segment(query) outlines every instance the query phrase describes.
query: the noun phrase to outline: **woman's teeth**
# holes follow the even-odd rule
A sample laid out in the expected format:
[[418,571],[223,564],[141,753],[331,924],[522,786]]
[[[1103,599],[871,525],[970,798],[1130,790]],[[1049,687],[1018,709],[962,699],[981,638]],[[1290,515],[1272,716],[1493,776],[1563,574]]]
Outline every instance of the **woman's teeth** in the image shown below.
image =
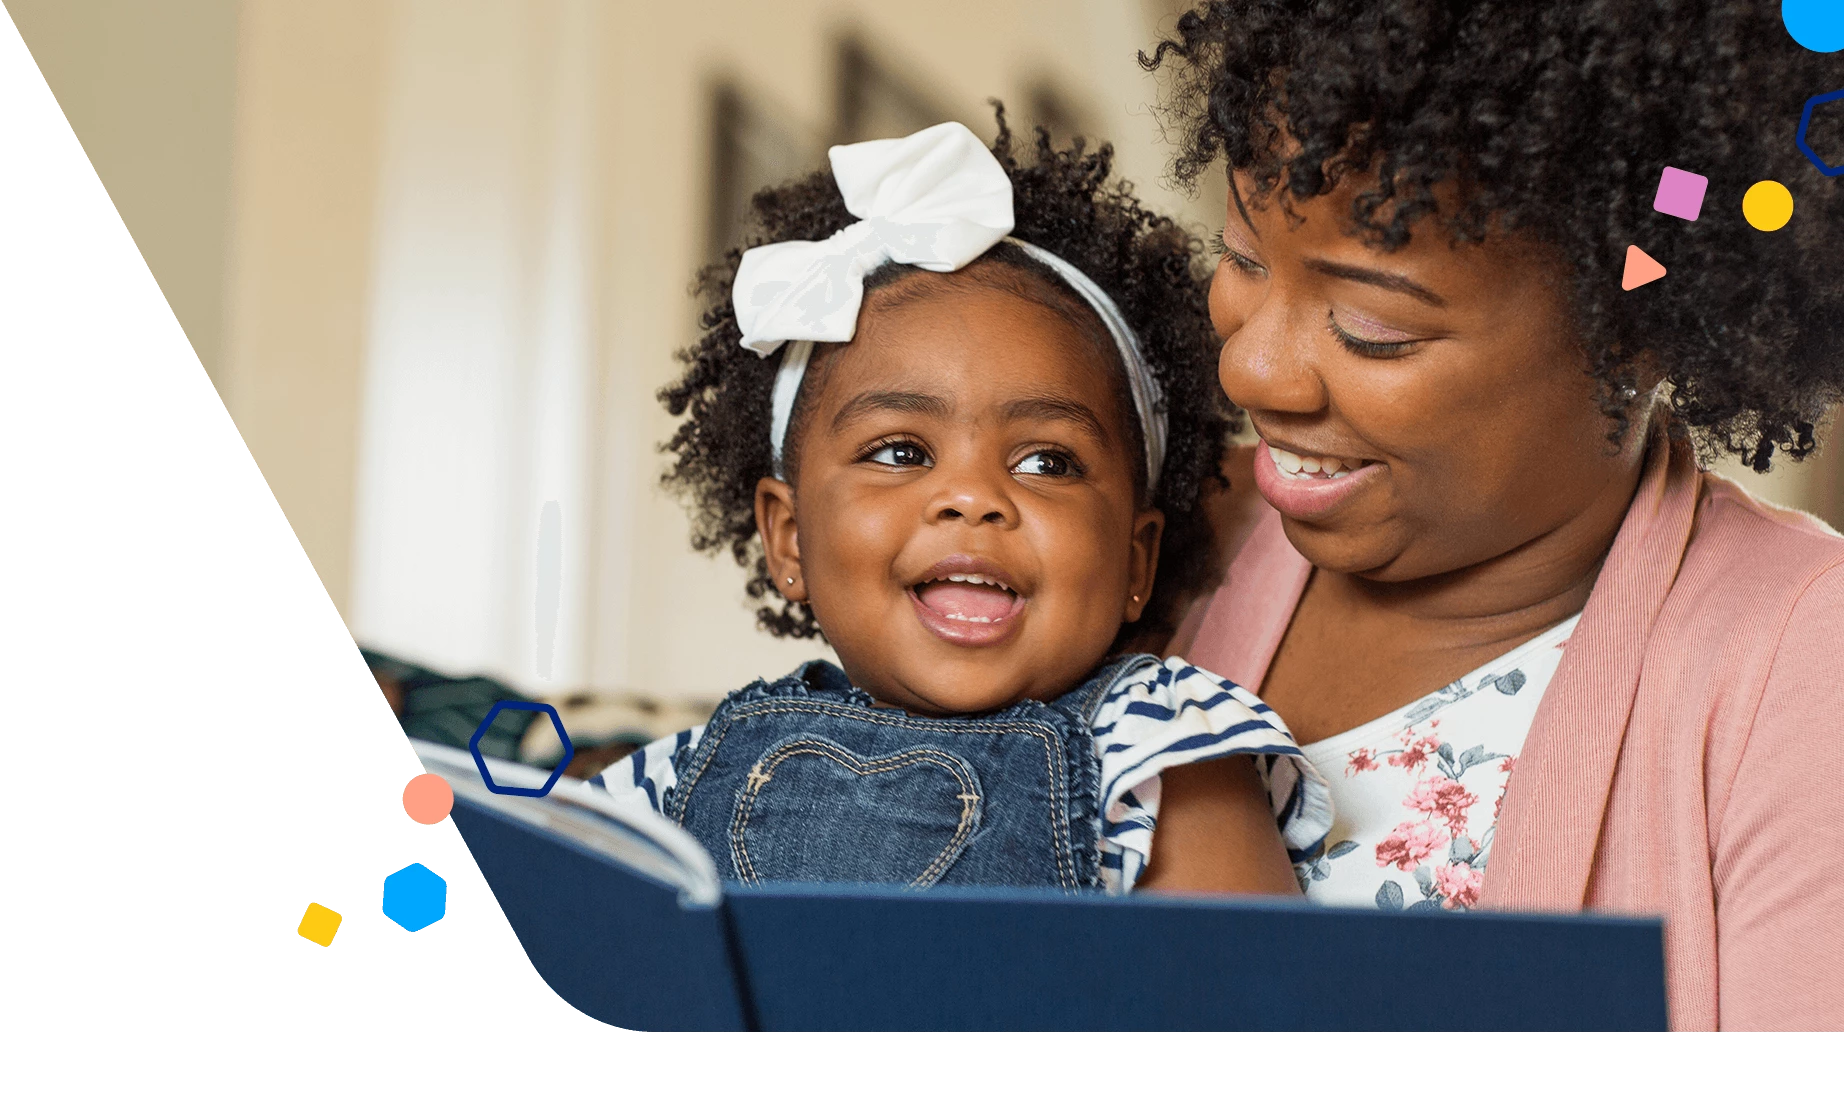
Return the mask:
[[1362,459],[1343,459],[1334,457],[1303,456],[1269,446],[1268,451],[1282,477],[1289,480],[1330,479],[1340,478],[1360,468],[1363,464]]

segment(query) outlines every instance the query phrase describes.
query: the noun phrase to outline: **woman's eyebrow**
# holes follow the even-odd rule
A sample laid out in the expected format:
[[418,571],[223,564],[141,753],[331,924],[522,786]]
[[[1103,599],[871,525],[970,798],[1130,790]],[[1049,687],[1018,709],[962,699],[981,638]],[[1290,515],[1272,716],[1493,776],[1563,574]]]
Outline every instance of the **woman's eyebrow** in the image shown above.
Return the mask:
[[1082,403],[1069,399],[1050,396],[1038,396],[1018,399],[1005,404],[1000,411],[1006,421],[1036,420],[1065,421],[1082,426],[1097,439],[1105,442],[1109,439],[1104,425],[1092,409]]
[[851,422],[875,411],[896,411],[946,419],[952,409],[949,402],[940,396],[904,391],[867,391],[856,396],[841,408],[831,422],[832,432],[838,432]]
[[1228,189],[1237,211],[1241,219],[1258,241],[1260,237],[1252,222],[1235,182],[1233,173],[1229,177]]
[[1331,277],[1368,284],[1396,292],[1405,293],[1436,307],[1446,307],[1446,300],[1431,290],[1400,275],[1389,272],[1348,265],[1320,259],[1307,259],[1303,264],[1310,269]]

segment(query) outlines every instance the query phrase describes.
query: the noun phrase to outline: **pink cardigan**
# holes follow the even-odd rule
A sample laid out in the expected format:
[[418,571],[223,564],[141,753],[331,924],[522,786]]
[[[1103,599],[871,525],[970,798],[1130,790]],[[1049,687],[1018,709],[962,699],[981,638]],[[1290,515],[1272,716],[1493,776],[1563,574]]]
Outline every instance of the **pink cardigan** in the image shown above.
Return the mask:
[[[1665,918],[1670,1018],[1674,1029],[1844,1029],[1844,538],[1811,517],[1758,502],[1732,483],[1698,470],[1686,448],[1660,440],[1652,448],[1639,488],[1533,725],[1508,788],[1481,903],[1494,908],[1657,915]],[[1263,517],[1227,570],[1186,656],[1257,691],[1307,582],[1310,565],[1287,543],[1277,514],[1263,503]]]

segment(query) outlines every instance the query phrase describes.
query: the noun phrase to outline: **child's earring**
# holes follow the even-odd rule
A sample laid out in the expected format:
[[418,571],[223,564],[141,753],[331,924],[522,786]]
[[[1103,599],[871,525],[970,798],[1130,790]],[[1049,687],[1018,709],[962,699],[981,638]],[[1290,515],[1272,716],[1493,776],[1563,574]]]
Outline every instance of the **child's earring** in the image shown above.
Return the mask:
[[1140,601],[1140,596],[1137,594],[1133,594],[1131,597],[1132,601],[1136,602],[1136,603]]
[[[787,577],[785,581],[787,585],[792,586],[795,581],[793,577]],[[1137,602],[1137,596],[1135,596],[1136,600]]]

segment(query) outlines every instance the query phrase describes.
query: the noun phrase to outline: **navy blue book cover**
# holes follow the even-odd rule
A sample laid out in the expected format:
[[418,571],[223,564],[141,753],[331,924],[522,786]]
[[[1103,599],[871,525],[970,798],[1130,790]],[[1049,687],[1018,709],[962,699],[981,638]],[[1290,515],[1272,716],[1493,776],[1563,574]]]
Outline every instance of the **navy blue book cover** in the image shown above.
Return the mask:
[[1235,898],[1074,897],[1051,892],[939,888],[923,892],[850,886],[726,886],[714,906],[686,900],[674,887],[548,829],[457,795],[453,818],[538,972],[562,998],[592,1017],[625,1028],[659,1030],[1663,1030],[1666,1025],[1662,925],[1654,920],[1471,913],[1409,914]]
[[718,907],[685,906],[677,890],[584,848],[557,834],[507,817],[458,795],[451,815],[537,972],[564,1000],[590,1016],[624,1028],[644,1030],[743,1030],[748,1025],[721,913]]
[[1658,921],[1481,913],[1416,914],[1318,907],[1299,901],[1210,898],[1068,896],[1053,892],[937,889],[922,893],[770,885],[726,889],[725,900],[760,1028],[775,1030],[1663,1030],[1666,1024],[1662,930]]

